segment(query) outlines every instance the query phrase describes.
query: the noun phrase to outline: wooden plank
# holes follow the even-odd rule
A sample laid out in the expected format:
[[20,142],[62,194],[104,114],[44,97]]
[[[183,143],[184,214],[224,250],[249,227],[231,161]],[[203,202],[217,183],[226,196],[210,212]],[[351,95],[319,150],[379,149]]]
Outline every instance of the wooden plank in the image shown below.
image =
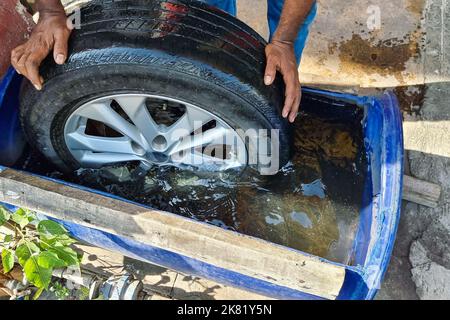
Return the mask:
[[168,213],[151,209],[89,192],[12,169],[6,169],[0,173],[0,201],[27,208],[60,219],[101,230],[113,234],[130,238],[143,243],[167,250],[219,267],[278,285],[329,299],[335,299],[339,293],[345,277],[345,267],[329,263],[315,257],[258,239],[233,232]]
[[403,179],[403,194],[402,199],[429,207],[436,208],[441,194],[441,188],[439,185],[428,182],[409,176],[405,175]]

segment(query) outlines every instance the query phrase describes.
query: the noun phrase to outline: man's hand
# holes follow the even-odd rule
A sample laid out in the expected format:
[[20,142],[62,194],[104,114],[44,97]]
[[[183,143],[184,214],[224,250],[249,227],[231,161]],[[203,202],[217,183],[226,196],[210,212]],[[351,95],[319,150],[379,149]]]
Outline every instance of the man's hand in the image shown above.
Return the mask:
[[294,122],[299,109],[301,97],[301,89],[294,47],[294,42],[296,41],[300,27],[307,16],[316,0],[285,0],[284,3],[279,23],[270,43],[266,48],[267,63],[264,81],[266,85],[272,84],[278,71],[282,74],[286,85],[286,94],[284,107],[282,111],[282,116],[289,119],[290,122]]
[[278,70],[282,75],[286,86],[285,95],[285,103],[282,112],[282,116],[289,119],[290,122],[294,122],[299,109],[301,98],[301,88],[294,49],[293,43],[286,41],[281,41],[273,40],[266,48],[267,63],[264,80],[266,85],[271,85],[275,78]]
[[37,90],[41,90],[43,85],[44,80],[39,74],[39,66],[52,50],[54,59],[57,64],[64,64],[68,55],[68,40],[73,28],[67,18],[63,10],[51,10],[49,11],[41,11],[38,24],[35,27],[28,41],[22,45],[13,50],[11,56],[11,61],[14,68],[21,74],[30,80]]

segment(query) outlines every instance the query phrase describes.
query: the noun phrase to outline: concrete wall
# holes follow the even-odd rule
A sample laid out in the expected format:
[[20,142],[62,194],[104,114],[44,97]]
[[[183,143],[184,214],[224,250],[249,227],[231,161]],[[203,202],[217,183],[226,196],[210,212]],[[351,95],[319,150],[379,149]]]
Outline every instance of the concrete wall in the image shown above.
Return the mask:
[[[433,82],[450,81],[450,58],[448,54],[450,47],[450,1],[446,0],[318,0],[319,5],[318,16],[312,28],[308,44],[305,50],[300,70],[303,83],[328,84],[343,86],[376,87],[388,87],[423,84]],[[239,0],[239,17],[248,23],[263,35],[267,36],[267,28],[265,20],[266,8],[266,0]]]

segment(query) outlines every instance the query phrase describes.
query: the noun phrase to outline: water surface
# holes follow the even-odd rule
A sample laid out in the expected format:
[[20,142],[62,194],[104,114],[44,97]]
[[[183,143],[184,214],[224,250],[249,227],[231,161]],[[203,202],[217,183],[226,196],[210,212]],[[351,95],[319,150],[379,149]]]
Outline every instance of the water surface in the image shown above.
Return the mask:
[[274,176],[261,176],[250,168],[238,177],[232,173],[197,173],[170,167],[152,169],[145,178],[144,184],[130,181],[130,173],[133,169],[133,165],[109,167],[98,170],[79,170],[72,175],[62,175],[38,155],[31,153],[24,161],[21,168],[107,192],[139,203],[273,242],[342,263],[351,264],[353,243],[359,220],[359,210],[361,205],[366,161],[362,144],[361,112],[356,109],[339,116],[327,115],[309,107],[310,112],[302,112],[295,124],[294,153],[292,160]]

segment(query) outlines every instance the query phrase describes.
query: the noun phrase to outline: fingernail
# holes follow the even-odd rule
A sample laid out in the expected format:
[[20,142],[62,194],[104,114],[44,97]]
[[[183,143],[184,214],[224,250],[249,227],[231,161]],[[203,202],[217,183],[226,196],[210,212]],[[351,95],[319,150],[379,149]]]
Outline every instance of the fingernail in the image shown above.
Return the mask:
[[62,54],[58,54],[56,58],[56,62],[61,65],[62,64],[63,64],[65,60],[65,56]]
[[21,74],[21,72],[17,70],[16,71],[20,76]]
[[282,114],[283,118],[286,118],[288,114],[288,111],[283,111]]
[[35,83],[34,88],[35,86],[36,90],[40,91],[42,88],[42,86],[40,85],[36,85]]
[[270,76],[266,76],[265,75],[264,80],[265,85],[270,85],[272,81],[272,77]]

